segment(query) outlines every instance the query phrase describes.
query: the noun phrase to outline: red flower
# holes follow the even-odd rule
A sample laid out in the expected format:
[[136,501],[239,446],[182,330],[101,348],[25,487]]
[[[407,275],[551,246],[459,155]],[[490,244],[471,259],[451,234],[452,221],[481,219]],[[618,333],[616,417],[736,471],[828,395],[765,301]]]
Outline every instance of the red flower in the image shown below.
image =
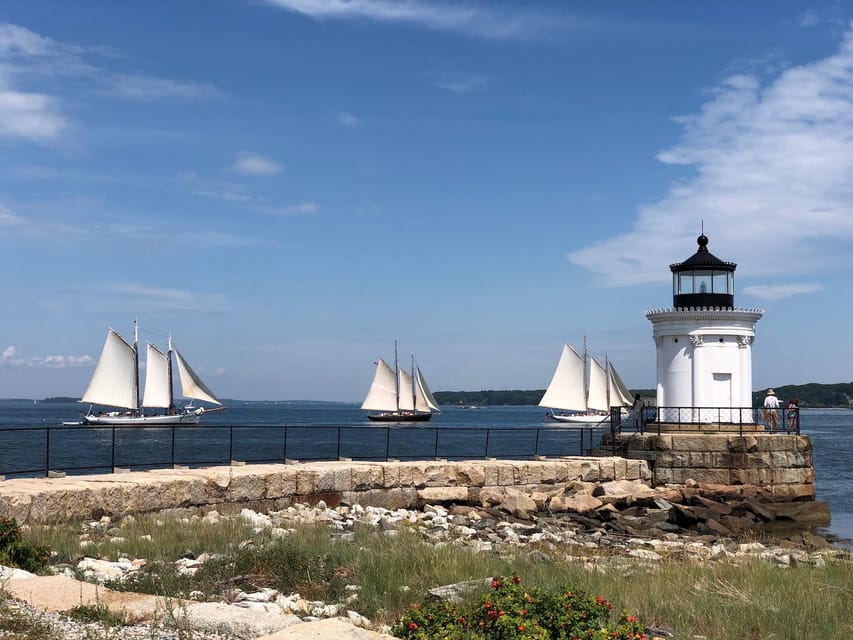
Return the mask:
[[628,616],[627,621],[632,623],[637,621],[637,619],[635,616],[631,615],[632,616]]
[[418,629],[418,624],[413,621],[411,622],[409,622],[408,627],[410,630],[414,630],[413,631]]
[[488,599],[485,603],[485,607],[487,610],[491,608],[491,601],[489,600]]
[[517,575],[514,575],[512,579],[513,583],[517,585],[521,583],[521,577]]
[[524,631],[525,627],[523,624],[521,624],[517,626],[517,629],[519,632]]
[[492,587],[495,589],[497,589],[500,587],[500,583],[497,579],[493,579],[492,583]]

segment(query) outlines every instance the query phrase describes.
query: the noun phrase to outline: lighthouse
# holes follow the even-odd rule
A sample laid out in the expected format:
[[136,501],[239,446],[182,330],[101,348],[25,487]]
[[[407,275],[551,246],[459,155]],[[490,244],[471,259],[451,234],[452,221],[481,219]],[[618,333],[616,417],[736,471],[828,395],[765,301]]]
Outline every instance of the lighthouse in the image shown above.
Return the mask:
[[649,310],[644,313],[653,326],[653,337],[656,347],[656,393],[659,410],[679,409],[670,413],[668,420],[708,423],[752,422],[752,412],[745,410],[752,406],[752,364],[751,359],[756,323],[765,313],[759,309],[739,309],[734,306],[735,263],[719,259],[708,250],[709,239],[703,234],[697,238],[698,250],[683,262],[672,264],[673,303],[671,308]]

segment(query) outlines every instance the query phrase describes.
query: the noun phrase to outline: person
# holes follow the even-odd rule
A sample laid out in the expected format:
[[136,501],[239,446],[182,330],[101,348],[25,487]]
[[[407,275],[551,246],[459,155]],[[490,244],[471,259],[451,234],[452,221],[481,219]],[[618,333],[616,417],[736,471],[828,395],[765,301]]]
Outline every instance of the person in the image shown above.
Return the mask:
[[642,408],[641,396],[639,393],[635,393],[631,409],[631,414],[635,421],[636,425],[640,425],[641,414]]
[[788,420],[788,434],[793,433],[796,429],[798,424],[799,398],[794,398],[787,404]]
[[769,388],[763,404],[763,413],[769,429],[769,433],[775,433],[778,421],[778,416],[777,411],[779,408],[779,401],[773,388]]

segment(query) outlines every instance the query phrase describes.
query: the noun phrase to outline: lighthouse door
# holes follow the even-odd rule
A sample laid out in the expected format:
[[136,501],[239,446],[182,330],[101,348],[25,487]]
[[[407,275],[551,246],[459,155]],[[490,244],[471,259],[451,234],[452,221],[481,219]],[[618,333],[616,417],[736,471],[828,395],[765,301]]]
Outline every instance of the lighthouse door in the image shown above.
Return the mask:
[[713,373],[713,387],[712,392],[713,402],[713,406],[719,410],[719,418],[720,422],[732,422],[731,409],[731,373]]

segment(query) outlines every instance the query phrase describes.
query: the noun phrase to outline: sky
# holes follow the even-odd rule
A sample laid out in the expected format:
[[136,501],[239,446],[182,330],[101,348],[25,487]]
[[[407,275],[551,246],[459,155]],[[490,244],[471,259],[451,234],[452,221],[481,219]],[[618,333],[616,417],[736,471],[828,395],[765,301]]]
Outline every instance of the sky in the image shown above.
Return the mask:
[[670,265],[692,256],[702,228],[716,257],[737,263],[735,306],[765,309],[753,346],[753,387],[851,381],[853,294],[853,1],[813,2],[762,0],[746,3],[381,0],[201,0],[129,2],[37,0],[2,4],[0,15],[0,397],[81,396],[111,326],[130,339],[138,318],[141,339],[163,346],[167,335],[215,393],[223,398],[361,401],[369,386],[377,357],[393,360],[395,339],[403,362],[413,353],[433,390],[535,389],[547,386],[565,341],[612,361],[630,388],[655,387],[655,351],[645,310],[672,306]]

